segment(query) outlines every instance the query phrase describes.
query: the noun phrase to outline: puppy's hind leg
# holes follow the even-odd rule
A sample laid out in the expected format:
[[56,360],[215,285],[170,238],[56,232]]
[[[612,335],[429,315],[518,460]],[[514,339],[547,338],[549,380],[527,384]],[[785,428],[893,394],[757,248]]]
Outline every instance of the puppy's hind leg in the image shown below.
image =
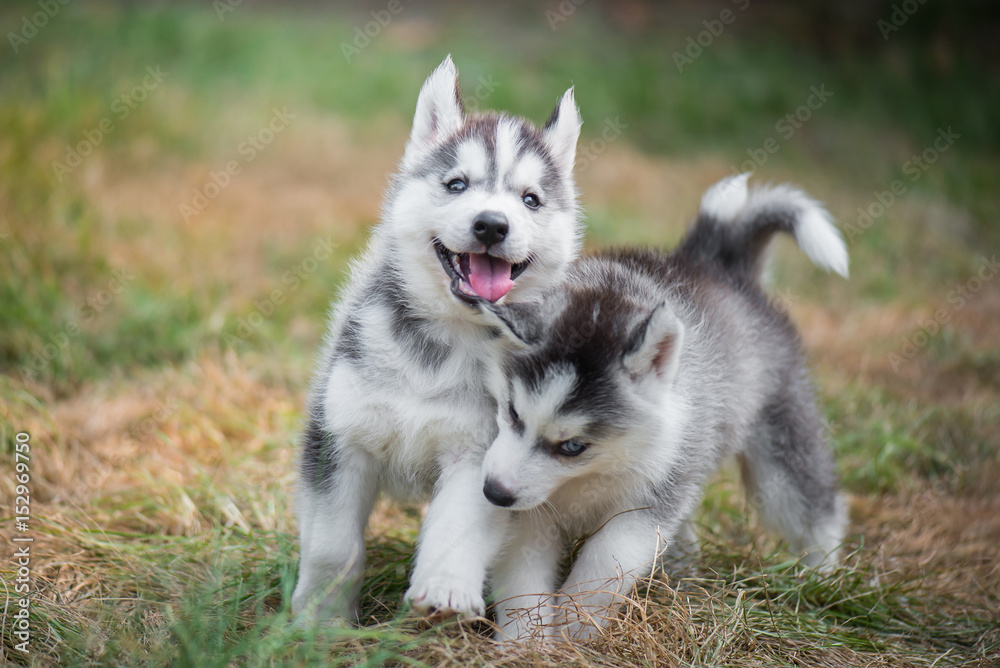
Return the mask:
[[679,525],[678,530],[673,542],[669,546],[663,558],[663,568],[667,575],[674,579],[692,576],[694,572],[697,561],[700,554],[700,542],[697,535],[695,522],[692,514]]
[[765,526],[780,533],[788,542],[792,553],[803,555],[805,564],[826,571],[837,565],[847,523],[846,503],[839,493],[835,467],[811,393],[807,388],[790,386],[780,399],[773,402],[763,411],[745,451],[739,459],[749,501],[758,511]]

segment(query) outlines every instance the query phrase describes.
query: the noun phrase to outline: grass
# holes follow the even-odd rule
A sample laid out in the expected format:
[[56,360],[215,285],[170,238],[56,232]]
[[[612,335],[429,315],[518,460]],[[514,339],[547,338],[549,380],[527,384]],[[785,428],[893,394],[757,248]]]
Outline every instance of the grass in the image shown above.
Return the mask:
[[[32,654],[19,653],[3,616],[3,660],[23,665],[446,665],[464,663],[602,666],[995,665],[1000,627],[998,393],[1000,283],[987,281],[959,307],[950,295],[969,282],[997,242],[1000,99],[996,68],[938,25],[974,32],[977,17],[928,3],[889,42],[856,40],[796,13],[779,17],[753,6],[681,73],[671,58],[713,13],[696,7],[648,15],[641,30],[626,17],[585,3],[553,32],[540,10],[492,10],[486,19],[463,7],[408,9],[349,63],[340,49],[365,14],[244,5],[220,19],[210,8],[69,3],[17,53],[0,57],[0,456],[13,459],[15,433],[32,434]],[[845,282],[816,272],[791,244],[781,244],[773,267],[775,291],[799,324],[811,358],[852,513],[848,564],[829,578],[800,574],[773,537],[757,529],[731,469],[724,470],[707,490],[700,519],[704,552],[692,570],[640,587],[606,637],[575,646],[501,648],[490,641],[488,623],[428,626],[400,611],[421,510],[380,502],[369,531],[362,629],[306,629],[291,623],[288,602],[297,567],[293,458],[304,395],[328,304],[377,215],[385,177],[400,156],[419,83],[448,51],[456,58],[468,96],[489,81],[492,91],[472,103],[544,119],[561,91],[573,83],[585,121],[578,172],[591,247],[622,242],[670,246],[681,236],[702,191],[777,134],[775,123],[804,102],[811,85],[824,85],[835,94],[758,169],[755,181],[796,181],[821,198],[846,227],[898,178],[907,191],[851,241],[852,279]],[[904,164],[950,125],[962,136],[913,181]],[[233,159],[242,170],[187,223],[180,210]],[[239,146],[268,123],[277,107],[295,116],[252,160]],[[67,174],[53,168],[108,118],[115,127]],[[949,319],[899,365],[891,361],[942,308]],[[37,5],[23,2],[0,9],[0,25],[16,28]],[[149,67],[168,74],[139,101],[131,99]],[[843,42],[804,46],[810,35],[843,36]],[[610,120],[623,128],[612,142],[597,141]],[[8,587],[14,572],[6,557],[0,567]],[[13,537],[12,517],[1,517],[2,534]],[[14,481],[4,475],[0,488],[13,497]],[[123,117],[122,95],[136,103]]]

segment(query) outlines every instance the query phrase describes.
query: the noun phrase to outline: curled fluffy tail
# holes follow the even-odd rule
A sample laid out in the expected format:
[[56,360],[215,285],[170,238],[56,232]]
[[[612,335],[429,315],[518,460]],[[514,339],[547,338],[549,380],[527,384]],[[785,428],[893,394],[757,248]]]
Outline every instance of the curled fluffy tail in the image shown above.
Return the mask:
[[782,231],[793,236],[801,250],[818,266],[848,277],[848,256],[846,246],[830,215],[821,205],[802,191],[787,185],[748,189],[749,173],[723,179],[704,194],[697,220],[677,250],[695,262],[718,263],[726,270],[749,280],[758,281],[762,268],[764,251],[774,234]]

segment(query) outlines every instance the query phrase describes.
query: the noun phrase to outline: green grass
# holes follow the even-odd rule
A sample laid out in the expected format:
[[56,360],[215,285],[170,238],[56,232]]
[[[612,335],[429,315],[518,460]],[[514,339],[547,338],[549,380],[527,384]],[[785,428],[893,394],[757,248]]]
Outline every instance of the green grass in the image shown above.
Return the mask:
[[[701,29],[699,9],[679,11],[669,25],[634,34],[602,24],[598,6],[584,5],[553,33],[539,10],[516,16],[496,9],[487,23],[469,10],[405,14],[411,33],[381,35],[349,64],[340,50],[361,18],[329,10],[240,7],[220,21],[211,7],[69,3],[16,55],[6,52],[0,60],[0,432],[6,457],[15,433],[30,426],[41,447],[35,474],[45,579],[32,611],[38,651],[32,660],[4,648],[10,661],[40,665],[429,665],[491,661],[500,666],[562,661],[579,665],[963,665],[1000,650],[996,591],[932,586],[912,573],[923,557],[915,547],[894,571],[865,540],[881,528],[860,523],[848,567],[828,578],[800,575],[774,541],[750,527],[732,480],[724,476],[707,491],[701,519],[705,549],[696,571],[675,589],[655,582],[638,593],[616,636],[564,654],[529,648],[501,651],[483,639],[484,627],[425,627],[399,611],[419,523],[411,508],[369,539],[362,630],[322,630],[291,625],[288,604],[297,568],[297,546],[288,498],[301,399],[328,305],[377,211],[364,198],[317,223],[239,215],[215,205],[186,227],[178,216],[116,209],[107,192],[129,177],[143,200],[166,190],[179,203],[278,108],[287,107],[303,120],[264,159],[286,188],[314,179],[309,132],[342,132],[355,158],[382,151],[386,170],[399,157],[420,82],[447,52],[453,54],[469,94],[482,76],[500,84],[481,104],[544,120],[560,92],[572,83],[585,120],[583,146],[599,137],[607,118],[628,124],[614,148],[664,170],[665,180],[692,172],[704,187],[776,134],[775,123],[822,84],[835,93],[759,170],[756,181],[796,180],[826,201],[839,221],[850,224],[946,126],[962,137],[850,246],[853,278],[846,283],[815,272],[791,245],[781,246],[774,285],[790,291],[798,308],[826,309],[838,320],[867,309],[905,312],[945,305],[948,291],[975,273],[981,254],[997,246],[1000,91],[996,68],[956,46],[948,59],[923,46],[937,21],[953,20],[950,8],[929,3],[889,45],[806,48],[757,13],[740,19],[681,74],[671,56]],[[927,490],[961,499],[987,499],[998,490],[997,348],[969,324],[952,324],[934,337],[904,376],[870,374],[840,350],[820,370],[823,404],[846,490],[874,504]],[[583,192],[591,244],[674,244],[698,196],[661,210],[628,181]],[[110,115],[113,102],[141,82],[149,65],[169,75],[103,139],[93,155],[60,181],[51,164]],[[126,430],[154,416],[147,397],[178,402],[117,459],[107,454]],[[309,256],[328,228],[336,244],[329,258],[293,289],[282,277]],[[899,337],[861,331],[850,345],[876,361],[899,346]],[[0,25],[14,26],[37,5],[28,1],[0,9]],[[992,283],[970,307],[990,322]],[[97,489],[86,487],[97,461],[108,468]],[[285,290],[281,308],[261,308],[277,287]],[[116,293],[111,280],[123,268],[132,278]],[[644,642],[639,623],[654,629],[663,642]],[[239,244],[243,231],[258,233],[248,248]]]
[[[58,331],[73,320],[73,309],[105,280],[110,268],[98,250],[105,228],[76,186],[73,174],[58,183],[50,164],[32,155],[40,145],[50,145],[56,158],[110,115],[113,101],[141,82],[147,65],[162,68],[169,76],[97,148],[103,152],[125,151],[137,142],[153,142],[159,160],[231,153],[226,117],[234,103],[265,113],[274,106],[341,115],[359,123],[374,116],[405,117],[412,108],[415,86],[449,49],[457,54],[466,82],[489,76],[501,84],[484,104],[544,119],[559,91],[572,81],[585,117],[585,130],[598,135],[605,119],[619,117],[629,124],[624,141],[664,155],[714,154],[734,166],[775,133],[774,123],[805,100],[810,86],[821,83],[836,93],[762,168],[781,173],[820,163],[829,178],[860,189],[863,206],[873,199],[864,192],[869,184],[884,185],[901,176],[903,162],[933,142],[938,126],[960,127],[960,142],[915,184],[906,197],[930,196],[963,203],[977,225],[969,246],[1000,239],[990,221],[1000,214],[992,186],[1000,175],[994,156],[1000,145],[993,118],[1000,114],[1000,95],[961,60],[943,74],[919,51],[842,56],[835,64],[813,55],[793,53],[776,40],[721,39],[680,74],[670,57],[688,35],[655,34],[635,40],[603,30],[585,10],[551,36],[544,21],[518,33],[523,48],[512,58],[505,40],[471,33],[462,21],[442,25],[441,46],[405,52],[388,39],[377,40],[349,64],[339,49],[355,24],[330,13],[308,22],[298,13],[238,11],[219,21],[213,12],[187,7],[137,11],[107,6],[97,12],[69,6],[24,48],[24,58],[7,58],[0,66],[0,89],[8,103],[0,113],[0,130],[8,147],[0,156],[11,239],[0,246],[3,264],[17,270],[4,273],[0,293],[5,302],[0,358],[5,365],[22,365],[42,343],[33,333]],[[208,333],[198,330],[224,286],[209,287],[204,299],[139,282],[120,307],[129,324],[114,331],[84,331],[79,349],[108,348],[105,352],[61,354],[42,377],[77,382],[123,362],[107,352],[128,350],[120,342],[143,340],[156,323],[173,322],[162,334],[165,361],[173,361],[206,340]],[[884,300],[905,291],[900,275],[913,291],[936,284],[909,255],[898,255],[880,274],[861,277],[865,296]],[[594,211],[595,240],[643,239],[640,220],[621,220],[618,211]],[[897,235],[885,235],[883,221],[853,249],[857,263],[894,256]],[[4,15],[11,24],[20,14],[13,7]],[[849,221],[854,209],[834,210]],[[601,220],[615,221],[608,231]]]
[[[435,645],[462,647],[454,626],[428,629],[392,611],[405,588],[414,536],[371,539],[367,548],[372,559],[366,571],[368,627],[360,629],[315,629],[292,625],[288,605],[296,573],[293,540],[283,534],[252,534],[222,528],[190,538],[163,535],[106,533],[77,526],[63,536],[104,563],[102,599],[91,600],[91,614],[46,603],[35,622],[49,630],[44,643],[63,666],[90,660],[102,665],[275,665],[303,665],[318,661],[339,665],[381,665],[386,661],[428,665],[417,657]],[[738,536],[707,535],[702,560],[707,565],[669,586],[657,580],[638,590],[631,614],[623,623],[664,624],[652,610],[683,611],[688,638],[673,638],[669,652],[684,665],[736,665],[751,647],[764,665],[782,665],[794,656],[819,657],[840,652],[886,654],[922,665],[932,656],[966,656],[982,650],[985,637],[997,640],[995,626],[970,611],[955,619],[954,601],[921,593],[919,578],[884,583],[885,576],[853,555],[847,559],[853,567],[831,577],[804,574],[780,553],[768,554],[733,547]]]

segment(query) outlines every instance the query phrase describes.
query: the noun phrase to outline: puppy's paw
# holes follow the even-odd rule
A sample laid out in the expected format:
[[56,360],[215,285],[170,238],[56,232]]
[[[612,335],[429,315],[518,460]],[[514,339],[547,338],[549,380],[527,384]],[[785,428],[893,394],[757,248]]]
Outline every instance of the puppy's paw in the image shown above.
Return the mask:
[[485,614],[485,602],[482,595],[481,588],[442,578],[434,578],[412,584],[404,597],[404,603],[409,605],[416,614],[442,619],[454,616],[466,619],[481,617]]
[[335,586],[329,591],[316,587],[310,587],[309,583],[301,582],[292,595],[291,610],[299,625],[334,628],[357,625],[360,613],[357,597]]
[[354,628],[358,625],[358,616],[355,611],[348,611],[342,614],[325,611],[319,614],[314,610],[306,609],[294,615],[292,623],[295,628],[306,629],[324,629],[329,630]]
[[528,642],[545,644],[550,640],[558,637],[558,627],[554,626],[555,612],[550,602],[551,597],[543,596],[521,597],[516,606],[510,604],[511,600],[503,601],[495,609],[497,630],[494,639],[507,645]]
[[602,608],[594,608],[582,605],[569,596],[559,596],[556,608],[559,612],[552,629],[556,637],[564,641],[581,641],[594,639],[601,635],[607,627],[609,622],[609,610]]
[[578,622],[568,623],[562,630],[562,636],[571,640],[578,641],[582,641],[591,640],[598,637],[602,634],[602,629],[589,622]]
[[359,615],[358,608],[348,605],[344,605],[339,602],[328,603],[318,601],[297,609],[293,606],[293,615],[296,624],[303,628],[348,628],[358,625]]

